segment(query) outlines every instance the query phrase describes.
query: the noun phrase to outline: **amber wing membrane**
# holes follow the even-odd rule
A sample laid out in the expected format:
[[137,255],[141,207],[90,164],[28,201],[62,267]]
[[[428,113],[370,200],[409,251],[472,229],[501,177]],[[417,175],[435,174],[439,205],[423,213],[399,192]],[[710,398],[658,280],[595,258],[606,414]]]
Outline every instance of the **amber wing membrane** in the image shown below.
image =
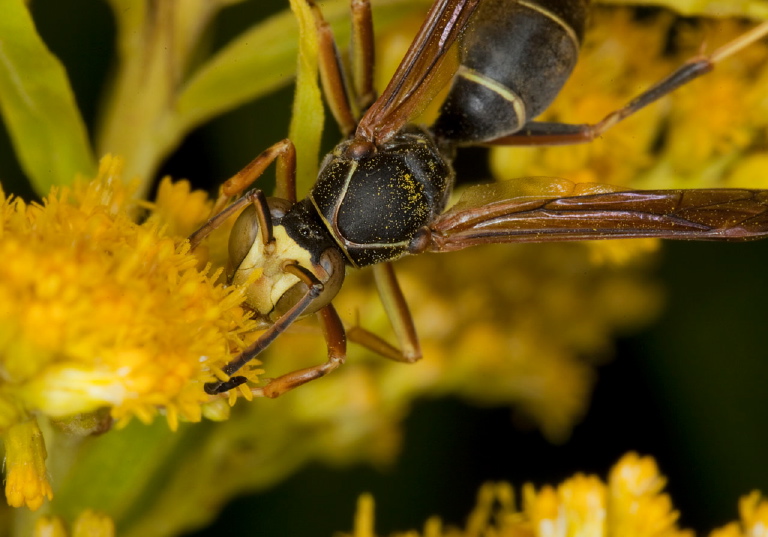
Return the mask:
[[686,240],[749,240],[768,236],[768,190],[732,189],[656,190],[621,190],[616,187],[598,185],[585,187],[562,180],[545,180],[521,196],[516,185],[512,197],[509,186],[502,183],[474,186],[451,208],[430,225],[431,235],[425,251],[453,251],[479,244],[521,242],[539,242],[651,237]]
[[383,143],[423,110],[439,89],[439,81],[453,73],[448,73],[441,67],[448,51],[469,22],[473,12],[481,0],[435,0],[425,20],[392,78],[382,94],[372,105],[360,120],[356,134],[376,143]]

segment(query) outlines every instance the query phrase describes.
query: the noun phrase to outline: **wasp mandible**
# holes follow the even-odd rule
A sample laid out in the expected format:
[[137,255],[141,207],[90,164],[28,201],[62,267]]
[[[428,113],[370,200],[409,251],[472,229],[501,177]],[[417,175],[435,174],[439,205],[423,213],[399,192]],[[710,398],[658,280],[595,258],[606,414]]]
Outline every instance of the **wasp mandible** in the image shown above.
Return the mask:
[[[280,163],[275,197],[268,198],[260,189],[252,189],[218,213],[189,238],[193,248],[216,227],[242,209],[230,235],[231,282],[243,285],[257,268],[262,275],[246,289],[246,303],[268,327],[253,344],[224,368],[227,378],[205,384],[205,390],[214,396],[245,383],[246,378],[233,375],[299,318],[317,313],[328,347],[328,362],[280,376],[252,392],[273,398],[332,371],[345,361],[347,337],[395,361],[412,362],[422,357],[416,331],[391,263],[403,255],[457,250],[479,244],[643,237],[695,240],[748,240],[768,236],[768,190],[730,189],[667,190],[628,190],[608,185],[570,183],[565,180],[528,179],[470,187],[455,205],[445,210],[456,178],[451,164],[458,146],[482,144],[533,145],[589,142],[626,117],[712,69],[716,63],[768,34],[768,22],[760,25],[707,56],[696,57],[598,123],[577,125],[534,121],[560,91],[576,63],[590,1],[584,0],[436,0],[392,79],[377,99],[373,87],[373,35],[370,0],[352,0],[353,47],[351,77],[343,69],[332,34],[317,6],[311,5],[320,37],[320,72],[325,96],[345,139],[323,160],[317,181],[305,199],[297,200],[295,184],[295,148],[289,139],[270,147],[224,184],[216,207],[223,208],[232,197],[242,194],[275,159]],[[358,326],[346,331],[331,302],[342,285],[346,268],[372,267],[380,295],[400,346],[396,347]],[[454,45],[459,47],[459,66],[454,69],[452,87],[434,124],[427,128],[410,122],[433,99],[448,68],[445,60]]]

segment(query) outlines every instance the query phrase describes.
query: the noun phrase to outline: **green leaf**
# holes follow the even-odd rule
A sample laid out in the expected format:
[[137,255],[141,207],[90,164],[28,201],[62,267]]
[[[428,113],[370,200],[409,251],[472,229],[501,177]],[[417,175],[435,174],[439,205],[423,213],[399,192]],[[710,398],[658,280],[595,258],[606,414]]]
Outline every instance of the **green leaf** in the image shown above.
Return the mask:
[[[176,109],[180,129],[185,132],[197,125],[213,117],[288,84],[294,79],[299,36],[294,15],[286,10],[251,28],[214,56],[191,77],[179,96]],[[386,30],[409,13],[424,9],[428,2],[424,0],[379,0],[374,7],[375,26],[378,31]],[[342,44],[347,42],[350,33],[349,0],[328,0],[322,4],[323,15],[332,26],[335,37]]]
[[299,24],[299,47],[296,90],[294,99],[289,136],[297,148],[297,192],[300,197],[304,196],[314,182],[317,174],[319,151],[324,120],[323,100],[318,83],[318,34],[311,7],[303,0],[291,0],[291,7]]
[[51,186],[71,183],[78,173],[89,175],[95,174],[96,164],[88,139],[87,132],[76,104],[65,70],[59,61],[47,48],[37,33],[30,15],[22,0],[0,0],[0,109],[22,168],[39,194],[46,194]]
[[298,38],[295,20],[292,14],[286,10],[256,25],[235,40],[212,58],[195,73],[179,95],[176,108],[181,129],[186,130],[239,105],[266,94],[290,83],[295,75],[295,60],[298,48],[297,42]]
[[185,69],[197,41],[220,5],[216,1],[192,0],[181,2],[136,2],[132,0],[108,0],[114,14],[117,28],[117,65],[112,86],[106,96],[97,130],[96,145],[99,154],[114,153],[124,158],[126,164],[124,177],[132,179],[138,176],[140,183],[139,195],[144,198],[150,189],[158,163],[182,140],[186,132],[178,130],[175,118],[175,102]]

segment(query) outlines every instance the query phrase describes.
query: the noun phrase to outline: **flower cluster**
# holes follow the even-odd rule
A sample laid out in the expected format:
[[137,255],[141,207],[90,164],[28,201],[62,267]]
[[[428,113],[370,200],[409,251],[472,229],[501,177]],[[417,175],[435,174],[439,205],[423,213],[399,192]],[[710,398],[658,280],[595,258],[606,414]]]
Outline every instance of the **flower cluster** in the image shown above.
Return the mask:
[[[392,534],[392,537],[575,537],[694,537],[694,532],[679,528],[677,524],[679,513],[674,510],[670,497],[662,492],[666,482],[653,459],[629,452],[616,464],[605,481],[594,475],[578,474],[556,486],[544,486],[537,490],[532,484],[526,484],[522,489],[521,507],[517,505],[513,488],[507,483],[488,483],[480,489],[475,507],[468,517],[465,528],[444,527],[439,518],[433,517],[426,522],[422,533],[413,531]],[[710,537],[732,537],[765,536],[768,526],[768,501],[754,491],[740,501],[740,519],[710,533]],[[351,537],[375,537],[373,500],[370,495],[363,495],[360,500]]]
[[90,510],[85,510],[77,516],[69,530],[64,522],[60,517],[50,516],[44,516],[37,519],[34,526],[32,537],[66,537],[70,536],[75,537],[85,536],[92,537],[114,537],[116,534],[116,528],[113,520],[107,516]]
[[[86,457],[62,449],[57,455],[73,465],[55,485],[68,492],[70,514],[95,507],[140,536],[145,528],[185,528],[208,521],[215,507],[246,488],[267,487],[310,460],[388,462],[398,453],[401,421],[417,397],[455,394],[485,405],[510,405],[554,440],[563,440],[585,411],[595,362],[610,356],[614,336],[649,323],[661,308],[662,294],[639,253],[655,249],[654,240],[589,247],[573,244],[494,246],[482,250],[407,259],[398,264],[398,273],[420,335],[425,359],[412,366],[390,363],[351,344],[347,366],[270,404],[242,405],[229,421],[210,426],[206,434],[161,436],[132,443],[130,426],[91,443]],[[83,435],[164,415],[170,425],[228,414],[224,401],[212,401],[201,389],[254,335],[255,324],[242,306],[241,290],[218,283],[226,259],[227,227],[221,228],[193,253],[184,239],[211,212],[208,197],[183,182],[162,181],[155,202],[132,200],[133,191],[124,185],[118,159],[104,157],[96,180],[53,189],[39,206],[3,194],[0,203],[0,430],[5,445],[6,493],[10,505],[37,508],[52,496],[44,437],[54,430]],[[606,182],[637,187],[759,186],[768,162],[763,143],[767,123],[765,45],[755,45],[715,71],[708,84],[674,93],[674,107],[663,101],[612,129],[600,143],[570,148],[494,149],[492,168],[499,179],[536,175],[561,176],[577,182]],[[424,535],[623,535],[683,535],[653,461],[630,456],[622,460],[605,483],[595,477],[578,476],[557,487],[524,487],[519,509],[508,485],[485,487],[466,531],[446,529],[435,519],[428,523]],[[676,26],[669,14],[638,21],[626,9],[597,10],[579,68],[545,120],[596,121],[669,72],[702,38],[696,30]],[[163,483],[146,478],[153,491],[142,497],[128,478],[108,483],[113,496],[103,508],[97,485],[82,506],[75,482],[101,474],[99,448],[110,457],[142,449],[152,461],[131,472],[151,471],[164,461]],[[321,363],[327,355],[320,329],[309,320],[293,325],[263,356],[270,376]],[[350,275],[334,304],[348,327],[357,324],[393,340],[369,273]],[[176,139],[162,128],[151,129],[154,139],[124,119],[111,129],[138,145],[123,144],[130,164]],[[742,521],[723,528],[717,537],[757,534],[768,510],[758,494],[742,500]],[[159,117],[197,109],[200,103],[148,91]],[[118,117],[145,116],[147,106],[123,87],[128,105]],[[741,32],[740,24],[716,22],[717,45]],[[111,520],[86,513],[82,518],[106,536],[112,531]],[[64,533],[60,518],[41,518],[39,533]],[[355,536],[372,535],[371,513],[364,508]],[[167,84],[166,74],[178,69],[159,67],[156,83],[169,91],[185,85]],[[254,361],[242,373],[258,384],[261,364]],[[145,89],[144,69],[136,69],[135,84]],[[681,42],[669,48],[666,38],[674,32]]]
[[243,346],[241,335],[254,327],[240,306],[243,298],[236,290],[216,283],[217,275],[198,270],[199,261],[182,238],[168,236],[158,213],[137,224],[138,210],[121,178],[121,162],[110,157],[103,158],[97,180],[54,190],[40,205],[5,196],[0,203],[0,304],[0,366],[3,372],[0,387],[0,430],[6,445],[6,489],[10,504],[38,507],[43,496],[52,496],[46,483],[33,487],[32,473],[45,482],[45,447],[34,417],[39,414],[55,420],[71,431],[86,433],[108,427],[113,419],[122,425],[134,416],[147,423],[161,410],[173,429],[179,420],[200,421],[202,404],[210,401],[201,386],[230,359],[232,353]]

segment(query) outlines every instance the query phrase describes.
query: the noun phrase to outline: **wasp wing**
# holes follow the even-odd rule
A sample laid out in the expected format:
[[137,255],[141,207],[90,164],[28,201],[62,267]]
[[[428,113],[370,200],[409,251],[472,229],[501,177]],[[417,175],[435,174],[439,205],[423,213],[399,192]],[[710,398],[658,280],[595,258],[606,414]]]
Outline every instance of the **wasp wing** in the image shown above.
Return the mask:
[[457,204],[438,217],[430,226],[431,235],[421,246],[424,251],[453,251],[479,244],[521,242],[538,242],[651,237],[688,240],[747,240],[768,236],[768,190],[732,189],[656,190],[627,190],[607,185],[575,184],[563,179],[528,178],[520,181],[506,181],[488,185],[478,185],[467,190]]
[[392,78],[382,94],[372,105],[360,120],[356,134],[376,143],[383,143],[423,110],[442,86],[439,82],[453,73],[441,68],[448,51],[469,22],[473,12],[481,0],[435,0],[425,20]]

